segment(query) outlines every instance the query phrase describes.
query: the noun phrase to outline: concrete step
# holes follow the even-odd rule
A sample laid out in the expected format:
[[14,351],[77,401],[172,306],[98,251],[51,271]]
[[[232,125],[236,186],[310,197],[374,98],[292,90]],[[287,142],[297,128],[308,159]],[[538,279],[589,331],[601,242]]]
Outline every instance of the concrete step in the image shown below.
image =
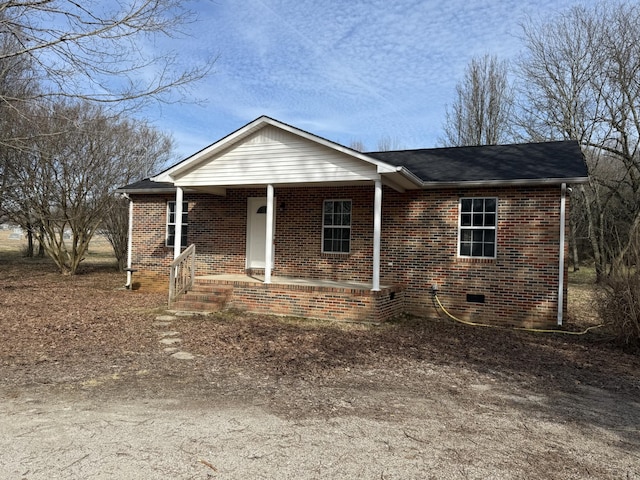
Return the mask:
[[190,311],[213,312],[221,310],[225,306],[231,295],[233,290],[233,286],[216,284],[196,280],[191,290],[182,295],[171,305],[171,309],[179,311]]

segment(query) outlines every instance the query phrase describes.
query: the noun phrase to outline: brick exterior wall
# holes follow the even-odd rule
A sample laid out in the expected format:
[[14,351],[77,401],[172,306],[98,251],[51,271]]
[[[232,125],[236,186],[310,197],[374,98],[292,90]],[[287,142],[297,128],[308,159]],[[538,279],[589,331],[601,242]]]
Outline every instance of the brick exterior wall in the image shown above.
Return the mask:
[[[480,322],[525,326],[547,326],[555,324],[557,312],[559,244],[560,186],[469,189],[452,189],[398,192],[385,187],[383,195],[381,262],[381,283],[388,286],[401,285],[406,289],[401,293],[405,311],[422,315],[436,315],[431,290],[432,283],[438,285],[440,299],[449,311],[460,318]],[[273,275],[370,282],[372,274],[373,212],[374,185],[356,187],[276,188],[275,261]],[[245,272],[247,209],[247,197],[266,197],[266,189],[229,189],[225,197],[202,194],[184,194],[189,205],[188,242],[197,244],[197,275]],[[152,287],[167,276],[174,249],[165,246],[166,202],[175,198],[171,195],[132,195],[134,206],[133,266],[139,270],[134,277],[143,288]],[[498,197],[497,256],[496,260],[474,260],[457,257],[459,197]],[[322,254],[322,202],[327,199],[352,199],[351,254]],[[468,295],[484,295],[485,303],[466,301]]]

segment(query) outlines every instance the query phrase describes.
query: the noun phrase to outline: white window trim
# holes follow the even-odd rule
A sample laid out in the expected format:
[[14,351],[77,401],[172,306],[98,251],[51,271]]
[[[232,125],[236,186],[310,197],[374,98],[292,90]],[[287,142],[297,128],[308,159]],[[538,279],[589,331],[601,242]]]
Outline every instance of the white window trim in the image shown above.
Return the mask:
[[[323,254],[338,255],[348,255],[351,253],[352,239],[351,232],[352,234],[353,207],[353,203],[352,199],[324,199],[322,206],[322,223],[321,246],[321,251]],[[351,205],[350,222],[349,226],[335,225],[325,225],[324,219],[325,207],[326,202],[349,202]],[[349,251],[345,252],[325,251],[324,246],[325,234],[325,228],[344,228],[349,230]]]
[[[167,201],[166,212],[166,225],[165,242],[165,246],[169,248],[174,248],[174,245],[169,245],[169,239],[170,235],[169,232],[169,228],[172,224],[175,228],[175,222],[172,223],[169,221],[171,212],[170,205],[173,204],[174,206],[174,216],[175,214],[175,200]],[[183,214],[188,214],[188,202],[183,200]],[[182,224],[182,228],[183,236],[185,231],[186,231],[184,227],[188,225],[188,222]],[[183,249],[188,245],[182,245],[181,243],[180,248]],[[174,240],[175,243],[175,237]]]
[[[498,216],[499,204],[498,197],[489,197],[477,196],[475,197],[460,197],[458,203],[458,225],[457,248],[457,254],[458,258],[469,259],[497,259],[498,239]],[[495,216],[495,225],[491,227],[483,226],[461,226],[462,214],[462,204],[463,200],[475,200],[473,199],[494,200],[496,205]],[[494,229],[494,256],[483,256],[461,255],[462,231],[463,230],[485,230]]]

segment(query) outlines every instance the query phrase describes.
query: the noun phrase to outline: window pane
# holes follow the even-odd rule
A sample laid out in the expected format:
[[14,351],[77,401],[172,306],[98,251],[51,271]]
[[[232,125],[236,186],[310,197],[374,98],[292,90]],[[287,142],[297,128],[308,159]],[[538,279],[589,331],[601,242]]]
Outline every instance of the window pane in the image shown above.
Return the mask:
[[477,213],[473,214],[473,226],[484,226],[483,217],[484,217],[483,214],[480,214]]
[[461,225],[464,226],[471,226],[471,215],[469,214],[462,214],[461,217]]
[[461,231],[461,241],[466,242],[470,242],[471,240],[471,236],[472,230],[471,230],[466,229]]
[[484,244],[484,256],[487,257],[494,257],[495,255],[495,245],[492,243],[488,243]]
[[182,247],[186,247],[188,245],[187,241],[188,242],[187,238],[188,236],[188,227],[187,225],[183,225],[182,227],[181,236],[181,245]]
[[485,242],[495,243],[495,230],[488,229],[488,230],[483,231],[485,232],[484,239]]
[[462,242],[460,246],[460,255],[465,256],[470,256],[471,252],[471,244],[466,242]]
[[483,244],[481,243],[473,243],[472,246],[472,251],[471,255],[475,257],[476,256],[482,256],[483,252]]
[[476,212],[482,212],[484,209],[484,199],[473,199],[473,211]]
[[496,199],[494,198],[487,198],[489,199],[485,199],[485,211],[490,212],[496,212]]
[[488,213],[490,214],[485,214],[484,225],[485,226],[495,226],[496,224],[496,215],[492,213]]
[[483,230],[473,230],[473,236],[472,234],[473,240],[473,242],[482,242],[483,240]]
[[461,211],[464,212],[471,212],[472,200],[470,199],[462,199],[461,204]]
[[324,215],[333,213],[333,202],[329,201],[325,201],[324,204],[324,212],[326,214]]

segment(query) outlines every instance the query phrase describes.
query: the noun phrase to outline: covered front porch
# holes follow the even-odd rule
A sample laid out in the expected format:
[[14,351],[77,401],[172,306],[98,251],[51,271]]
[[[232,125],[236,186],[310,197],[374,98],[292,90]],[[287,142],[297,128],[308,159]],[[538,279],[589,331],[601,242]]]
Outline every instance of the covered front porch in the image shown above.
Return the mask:
[[[381,284],[381,254],[383,186],[399,192],[419,187],[414,177],[402,169],[269,118],[262,117],[153,178],[154,182],[170,185],[176,195],[169,202],[166,246],[172,248],[174,260],[171,267],[170,304],[180,308],[205,307],[200,301],[214,302],[215,296],[227,308],[314,318],[380,322],[401,312],[403,286]],[[193,264],[188,282],[182,282],[185,270],[182,265],[188,256]],[[183,250],[188,243],[199,250],[198,255]]]

